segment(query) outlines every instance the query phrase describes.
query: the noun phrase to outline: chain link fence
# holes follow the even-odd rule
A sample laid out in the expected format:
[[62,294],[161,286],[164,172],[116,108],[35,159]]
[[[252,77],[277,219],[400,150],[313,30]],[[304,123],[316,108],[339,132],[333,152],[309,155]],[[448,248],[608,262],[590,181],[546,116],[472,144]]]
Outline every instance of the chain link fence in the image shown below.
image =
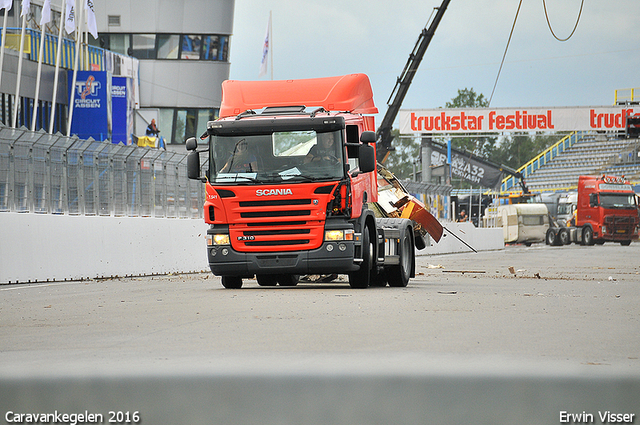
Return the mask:
[[51,135],[43,131],[33,132],[23,128],[19,129],[0,127],[0,212],[9,212],[98,216],[116,216],[174,218],[203,218],[204,188],[201,182],[187,179],[186,154],[143,147],[118,145],[106,141],[84,140],[59,134]]

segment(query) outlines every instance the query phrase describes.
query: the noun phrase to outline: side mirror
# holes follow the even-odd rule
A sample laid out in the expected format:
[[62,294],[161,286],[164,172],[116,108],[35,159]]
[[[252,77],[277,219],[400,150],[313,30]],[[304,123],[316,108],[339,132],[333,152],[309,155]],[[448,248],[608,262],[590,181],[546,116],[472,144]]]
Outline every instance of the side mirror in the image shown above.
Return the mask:
[[363,131],[360,137],[360,141],[364,144],[376,143],[376,133],[372,131]]
[[[375,149],[372,145],[366,144],[361,144],[359,150],[359,167],[362,173],[367,173],[376,170]],[[372,132],[368,133],[376,134]]]
[[186,140],[186,149],[189,151],[195,151],[197,148],[197,141],[195,137],[191,137]]
[[187,156],[187,175],[189,179],[204,181],[200,174],[201,170],[200,169],[200,162],[199,153],[193,149]]

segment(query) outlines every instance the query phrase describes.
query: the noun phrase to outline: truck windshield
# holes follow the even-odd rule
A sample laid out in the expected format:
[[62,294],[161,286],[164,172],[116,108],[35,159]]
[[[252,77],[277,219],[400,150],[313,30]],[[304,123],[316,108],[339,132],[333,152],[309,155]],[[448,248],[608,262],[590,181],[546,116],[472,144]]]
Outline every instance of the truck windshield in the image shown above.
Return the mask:
[[608,193],[600,193],[600,205],[604,208],[611,208],[632,209],[636,208],[635,198],[635,194],[631,193],[630,194]]
[[298,131],[276,132],[266,134],[256,134],[227,136],[213,135],[210,143],[209,178],[212,183],[242,184],[265,183],[269,184],[301,181],[334,180],[343,178],[345,172],[344,161],[345,152],[341,131],[321,132],[310,130]]

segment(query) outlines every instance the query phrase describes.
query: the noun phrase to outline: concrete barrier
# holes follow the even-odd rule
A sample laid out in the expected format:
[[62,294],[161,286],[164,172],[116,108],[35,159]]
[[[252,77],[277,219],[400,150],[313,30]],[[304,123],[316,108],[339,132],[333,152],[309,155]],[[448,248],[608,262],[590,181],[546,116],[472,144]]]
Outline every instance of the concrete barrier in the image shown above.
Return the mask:
[[122,217],[78,216],[20,213],[0,213],[0,283],[73,280],[120,276],[130,276],[196,272],[208,270],[204,238],[207,226],[202,219],[181,219]]
[[443,222],[445,229],[442,239],[437,243],[431,239],[431,244],[423,250],[417,251],[418,255],[428,255],[469,252],[473,251],[458,239],[459,238],[478,251],[498,250],[504,248],[503,228],[476,228],[472,223],[468,222],[461,223],[455,222]]
[[[78,216],[6,212],[0,214],[0,283],[36,282],[76,280],[122,276],[133,276],[197,272],[208,270],[204,238],[207,226],[202,219],[184,219],[96,216]],[[423,255],[470,252],[468,248],[451,234],[455,234],[478,251],[502,249],[504,245],[502,238],[502,229],[475,228],[471,223],[445,223],[446,230],[439,244],[431,241],[431,245],[416,254]]]

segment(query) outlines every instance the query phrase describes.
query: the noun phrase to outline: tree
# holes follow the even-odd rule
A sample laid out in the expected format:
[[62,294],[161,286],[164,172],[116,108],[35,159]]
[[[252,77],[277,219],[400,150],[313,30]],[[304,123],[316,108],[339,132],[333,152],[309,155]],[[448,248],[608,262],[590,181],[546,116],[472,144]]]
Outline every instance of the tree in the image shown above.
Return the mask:
[[[496,137],[457,137],[452,139],[452,143],[453,147],[463,149],[472,152],[477,155],[489,158],[493,153],[496,147]],[[486,99],[483,94],[477,94],[472,87],[471,88],[458,89],[458,95],[449,102],[446,101],[445,108],[475,108],[488,107],[490,103]]]

